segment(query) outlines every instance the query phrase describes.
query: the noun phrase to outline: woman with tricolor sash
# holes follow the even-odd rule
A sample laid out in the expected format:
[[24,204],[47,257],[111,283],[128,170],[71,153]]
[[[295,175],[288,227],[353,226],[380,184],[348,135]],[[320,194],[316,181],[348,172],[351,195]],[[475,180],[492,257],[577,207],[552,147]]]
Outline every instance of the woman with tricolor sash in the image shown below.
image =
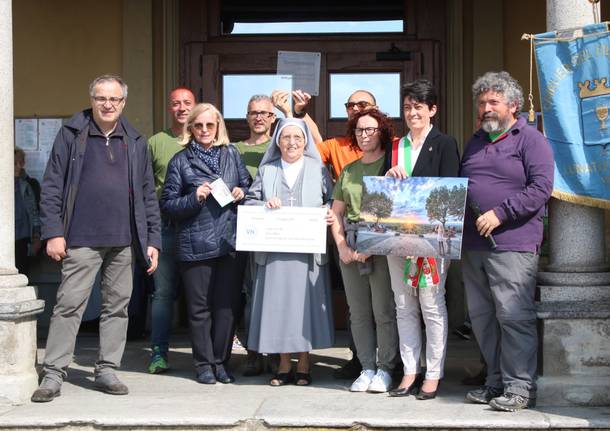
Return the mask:
[[[445,299],[445,288],[449,259],[422,256],[408,257],[388,256],[388,265],[396,307],[400,352],[404,367],[404,376],[399,386],[390,392],[390,396],[406,396],[417,393],[417,399],[424,400],[435,398],[440,380],[443,374],[448,328],[447,309]],[[392,144],[392,148],[386,151],[386,175],[402,179],[411,176],[434,177],[457,177],[459,169],[459,153],[455,139],[442,133],[430,123],[437,111],[437,96],[433,86],[428,80],[418,80],[404,85],[401,96],[404,118],[410,133]],[[426,337],[426,373],[422,383],[419,358],[422,346],[421,316],[425,325]],[[442,226],[435,229],[439,236],[445,234]]]

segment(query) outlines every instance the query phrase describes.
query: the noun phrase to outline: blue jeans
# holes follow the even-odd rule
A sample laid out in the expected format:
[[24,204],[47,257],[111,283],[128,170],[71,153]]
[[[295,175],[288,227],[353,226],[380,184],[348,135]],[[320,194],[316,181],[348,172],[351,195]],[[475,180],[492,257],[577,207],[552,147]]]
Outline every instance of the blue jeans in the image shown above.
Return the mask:
[[157,270],[153,273],[154,283],[154,292],[152,296],[151,325],[151,346],[159,346],[160,352],[166,355],[169,347],[169,339],[173,318],[174,301],[177,297],[178,290],[177,288],[178,280],[177,265],[175,259],[175,244],[176,236],[174,227],[163,222],[162,229],[162,251],[160,254]]

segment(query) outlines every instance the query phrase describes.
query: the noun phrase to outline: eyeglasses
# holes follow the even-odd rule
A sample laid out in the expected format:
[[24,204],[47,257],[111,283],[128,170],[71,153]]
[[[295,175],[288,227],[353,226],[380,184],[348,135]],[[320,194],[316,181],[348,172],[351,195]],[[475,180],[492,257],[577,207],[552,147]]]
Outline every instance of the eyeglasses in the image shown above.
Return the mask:
[[256,118],[260,116],[260,117],[265,118],[270,118],[274,115],[276,115],[272,112],[264,111],[250,111],[246,114],[250,117]]
[[96,104],[100,105],[104,105],[109,102],[112,106],[118,106],[121,102],[125,101],[123,97],[112,97],[108,98],[100,96],[93,96],[92,98]]
[[280,138],[280,142],[285,143],[289,143],[293,141],[294,142],[298,145],[303,144],[304,142],[304,138],[300,136],[292,136],[286,135],[288,136],[281,136]]
[[358,106],[359,109],[364,109],[370,106],[374,106],[372,104],[366,101],[360,101],[356,102],[347,102],[344,104],[347,110],[352,109],[356,106]]
[[355,127],[354,132],[356,136],[364,136],[362,135],[370,136],[376,133],[379,129],[378,127],[367,127],[365,128],[356,128]]
[[206,130],[212,130],[216,128],[217,127],[217,123],[213,122],[208,122],[210,123],[193,123],[191,127],[196,130],[199,131],[203,130],[203,129],[205,125]]

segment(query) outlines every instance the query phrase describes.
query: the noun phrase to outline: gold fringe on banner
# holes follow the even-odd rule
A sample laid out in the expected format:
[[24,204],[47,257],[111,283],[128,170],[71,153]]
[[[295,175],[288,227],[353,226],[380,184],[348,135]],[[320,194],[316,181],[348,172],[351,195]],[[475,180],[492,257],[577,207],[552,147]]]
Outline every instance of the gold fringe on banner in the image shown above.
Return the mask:
[[572,203],[577,204],[609,210],[610,210],[610,200],[607,200],[578,195],[570,193],[557,190],[553,190],[552,195],[554,198]]
[[[610,210],[610,200],[596,198],[574,194],[557,190],[553,190],[552,197],[567,202]],[[536,39],[540,41],[568,41],[577,38],[559,38],[559,37],[551,39],[543,38],[536,38],[534,34],[526,34],[528,33],[522,35],[521,40],[530,40],[530,64],[529,87],[529,93],[528,97],[530,104],[528,119],[530,122],[534,122],[535,114],[533,100],[532,86],[534,57],[534,43]],[[607,32],[605,32],[586,35],[585,37],[588,37],[601,34],[606,34],[610,29],[610,23],[606,23]]]

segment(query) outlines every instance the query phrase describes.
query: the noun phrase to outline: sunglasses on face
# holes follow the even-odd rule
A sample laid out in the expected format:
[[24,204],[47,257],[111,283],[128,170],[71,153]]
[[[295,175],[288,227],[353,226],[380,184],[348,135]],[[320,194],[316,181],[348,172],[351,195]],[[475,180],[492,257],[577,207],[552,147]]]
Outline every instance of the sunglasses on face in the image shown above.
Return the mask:
[[352,109],[356,106],[361,109],[364,109],[368,107],[373,106],[371,103],[364,101],[359,101],[357,102],[347,102],[344,104],[347,110],[348,109]]
[[216,129],[217,125],[217,123],[211,122],[209,123],[194,123],[192,126],[193,129],[199,131],[203,130],[203,129],[205,125],[206,130],[211,130]]

